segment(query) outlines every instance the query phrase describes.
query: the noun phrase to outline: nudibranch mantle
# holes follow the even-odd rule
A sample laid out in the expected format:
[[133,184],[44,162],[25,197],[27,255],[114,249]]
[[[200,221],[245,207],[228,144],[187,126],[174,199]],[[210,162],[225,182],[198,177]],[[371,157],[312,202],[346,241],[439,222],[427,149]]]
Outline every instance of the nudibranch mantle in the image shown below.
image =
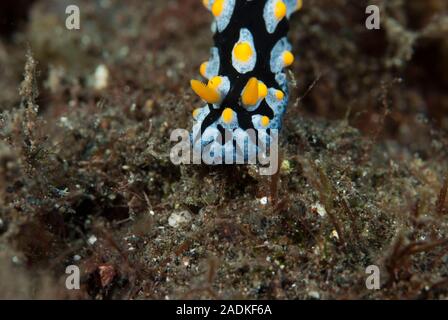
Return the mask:
[[[282,117],[286,110],[289,96],[287,78],[283,70],[295,61],[287,36],[290,16],[302,7],[302,0],[203,0],[205,7],[210,10],[215,18],[212,27],[214,33],[214,45],[210,51],[210,59],[200,66],[200,73],[205,81],[191,80],[192,90],[205,101],[206,105],[193,111],[194,124],[192,137],[194,144],[203,148],[212,143],[216,143],[216,132],[218,131],[224,136],[226,131],[233,130],[233,134],[242,135],[247,139],[245,148],[251,148],[256,142],[244,136],[246,130],[280,130],[282,123]],[[233,142],[219,141],[223,152],[216,152],[215,157],[222,157],[226,150],[233,146]]]

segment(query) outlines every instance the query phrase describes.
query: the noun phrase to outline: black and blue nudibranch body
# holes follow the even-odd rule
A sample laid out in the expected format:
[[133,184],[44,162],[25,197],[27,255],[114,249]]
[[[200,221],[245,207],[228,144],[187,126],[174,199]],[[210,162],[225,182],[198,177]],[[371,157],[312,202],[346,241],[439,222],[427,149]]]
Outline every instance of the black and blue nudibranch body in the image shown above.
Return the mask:
[[200,73],[207,80],[207,84],[196,80],[191,81],[192,89],[207,103],[205,107],[196,109],[193,113],[195,123],[192,130],[202,134],[201,145],[205,146],[213,141],[213,136],[207,135],[207,128],[217,129],[222,133],[228,130],[243,132],[248,129],[280,129],[282,120],[288,101],[288,91],[287,78],[284,72],[284,68],[290,66],[294,60],[290,44],[287,39],[289,24],[288,20],[294,12],[302,7],[302,0],[204,0],[204,4],[213,14],[215,18],[212,29],[215,33],[214,38],[215,45],[211,50],[210,60],[201,64]]

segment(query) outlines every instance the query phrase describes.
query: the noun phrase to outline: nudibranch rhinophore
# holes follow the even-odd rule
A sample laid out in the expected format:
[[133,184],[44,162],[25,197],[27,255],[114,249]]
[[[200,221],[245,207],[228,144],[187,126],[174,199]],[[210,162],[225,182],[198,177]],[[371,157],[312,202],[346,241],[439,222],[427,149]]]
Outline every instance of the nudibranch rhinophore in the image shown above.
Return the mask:
[[[294,56],[291,51],[292,47],[287,38],[289,27],[289,19],[293,13],[302,8],[302,0],[203,0],[205,7],[210,10],[215,18],[212,27],[215,45],[211,49],[211,57],[198,68],[205,81],[191,80],[191,86],[194,92],[206,102],[205,106],[194,110],[193,140],[203,148],[217,141],[216,131],[223,137],[227,131],[242,135],[249,129],[268,132],[273,129],[279,130],[288,102],[288,84],[284,69],[294,63]],[[221,141],[222,152],[215,150],[214,157],[220,158],[226,149],[234,147],[234,141]],[[256,141],[246,141],[245,149],[250,148],[247,144],[256,144]],[[213,129],[215,133],[207,134],[208,129]]]

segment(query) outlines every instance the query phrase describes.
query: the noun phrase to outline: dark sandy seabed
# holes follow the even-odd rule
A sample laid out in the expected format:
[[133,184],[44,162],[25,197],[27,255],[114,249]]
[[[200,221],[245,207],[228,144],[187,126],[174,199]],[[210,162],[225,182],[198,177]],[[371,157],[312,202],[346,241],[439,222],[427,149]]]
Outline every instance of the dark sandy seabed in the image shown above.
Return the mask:
[[[281,170],[277,178],[259,176],[256,167],[174,166],[169,159],[171,130],[191,127],[191,111],[202,104],[189,88],[189,79],[198,77],[198,65],[207,59],[212,40],[210,17],[199,0],[101,1],[16,0],[0,2],[0,290],[0,298],[113,299],[176,299],[180,298],[261,299],[446,299],[448,295],[448,138],[448,2],[444,0],[399,0],[373,1],[382,6],[382,30],[370,32],[364,27],[366,0],[304,0],[304,9],[293,18],[290,36],[298,59],[290,73],[292,96],[281,137]],[[66,5],[76,3],[82,12],[81,31],[68,31],[64,27]],[[74,264],[81,268],[81,290],[65,290],[65,267]],[[365,268],[374,264],[381,269],[381,290],[367,290]]]

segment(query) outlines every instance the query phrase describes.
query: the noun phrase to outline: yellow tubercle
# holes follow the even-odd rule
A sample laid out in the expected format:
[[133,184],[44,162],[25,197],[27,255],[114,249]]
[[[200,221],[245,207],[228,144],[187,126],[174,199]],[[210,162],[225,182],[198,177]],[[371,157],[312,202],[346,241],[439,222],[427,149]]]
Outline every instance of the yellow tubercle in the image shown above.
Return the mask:
[[303,0],[297,0],[296,10],[301,10],[303,6]]
[[233,110],[231,108],[227,108],[223,111],[222,115],[222,119],[224,123],[228,124],[232,122],[234,117]]
[[198,119],[196,118],[198,117],[200,112],[200,108],[196,108],[198,109],[195,109],[192,113],[194,119]]
[[249,43],[247,42],[240,42],[235,46],[234,50],[234,54],[236,58],[240,61],[245,62],[249,61],[253,54],[253,51]]
[[268,93],[268,89],[267,87],[263,82],[259,81],[258,86],[258,92],[259,98],[260,98],[264,99],[267,95]]
[[276,90],[275,94],[277,99],[280,101],[284,99],[284,93],[280,90]]
[[248,106],[252,106],[256,104],[257,104],[259,97],[259,92],[258,90],[259,84],[258,80],[254,77],[248,81],[248,82],[243,91],[242,96],[242,101],[243,105]]
[[293,54],[289,51],[285,51],[283,54],[283,61],[285,66],[287,67],[291,66],[294,62],[295,59]]
[[203,83],[197,80],[191,80],[191,87],[194,92],[200,97],[207,102],[212,104],[217,103],[220,101],[220,94],[214,89],[207,86]]
[[222,78],[220,76],[216,76],[211,79],[210,79],[208,83],[208,87],[213,89],[217,91],[222,82]]
[[260,122],[263,127],[267,127],[269,125],[270,121],[269,117],[265,116],[263,116],[260,121]]
[[208,62],[205,62],[201,64],[200,69],[200,73],[205,79],[206,77],[206,72],[208,64]]
[[287,7],[285,3],[281,0],[278,0],[275,5],[274,12],[275,16],[278,21],[281,21],[286,15],[287,11]]
[[213,5],[212,8],[212,12],[215,17],[219,17],[222,13],[224,9],[224,6],[225,0],[216,0]]
[[202,1],[204,6],[208,9],[209,7],[209,0],[204,0]]

